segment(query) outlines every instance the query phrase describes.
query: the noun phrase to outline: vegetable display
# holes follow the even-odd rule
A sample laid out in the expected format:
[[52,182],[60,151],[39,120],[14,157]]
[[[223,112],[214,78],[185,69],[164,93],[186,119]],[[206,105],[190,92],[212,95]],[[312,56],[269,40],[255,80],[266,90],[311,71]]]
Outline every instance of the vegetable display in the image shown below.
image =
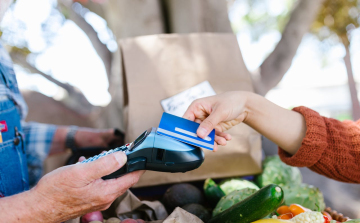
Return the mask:
[[204,222],[206,222],[211,218],[211,214],[210,213],[205,207],[199,204],[188,204],[184,206],[181,208],[188,212],[196,216]]
[[219,223],[217,222],[226,223],[249,223],[265,217],[274,211],[283,201],[284,195],[282,189],[277,185],[271,184],[257,191],[252,195],[245,199],[239,202],[228,209],[220,213],[212,218],[208,223]]
[[[341,214],[326,207],[322,193],[317,187],[302,183],[302,177],[298,168],[288,166],[282,162],[278,156],[272,156],[266,158],[263,163],[263,173],[256,177],[257,185],[250,181],[238,178],[232,178],[221,181],[218,185],[214,180],[209,178],[205,180],[202,193],[200,185],[196,184],[181,183],[170,186],[163,195],[162,202],[170,214],[176,207],[180,207],[184,210],[196,216],[205,223],[316,223],[338,223],[342,222],[353,223],[360,223],[360,219],[349,220]],[[142,219],[129,219],[121,220],[117,218],[111,218],[103,221],[101,212],[93,212],[82,216],[81,223],[144,223]]]
[[258,190],[250,188],[249,188],[245,188],[243,189],[234,191],[224,197],[222,197],[218,203],[213,211],[213,216],[215,216],[220,213],[226,210],[235,204],[241,201],[255,193]]
[[305,212],[304,212],[295,216],[295,217],[291,219],[292,222],[297,223],[329,223],[320,212],[307,211]]
[[170,213],[177,207],[181,207],[187,204],[195,203],[199,204],[203,203],[204,199],[203,194],[198,188],[190,184],[186,183],[182,183],[180,184],[176,184],[170,187],[165,193],[163,197],[162,202],[166,208],[169,213]]
[[247,180],[237,178],[233,178],[231,179],[225,180],[220,183],[219,185],[222,190],[227,195],[236,190],[240,190],[245,188],[249,188],[257,190],[261,189],[255,184],[254,183]]
[[221,188],[210,178],[209,178],[205,180],[204,185],[204,192],[206,199],[209,203],[210,205],[214,207],[219,201],[221,198],[225,196],[225,194]]
[[263,162],[263,170],[262,174],[259,175],[256,180],[257,184],[261,187],[263,187],[269,184],[276,184],[282,187],[287,186],[298,185],[302,183],[302,176],[298,167],[292,167],[282,162],[279,156],[275,155],[276,156],[268,156]]
[[263,171],[256,179],[257,184],[262,187],[268,184],[276,184],[280,186],[284,191],[284,197],[286,205],[295,204],[299,204],[311,210],[318,210],[318,206],[322,212],[325,208],[325,204],[323,195],[321,191],[317,188],[313,186],[302,183],[302,176],[299,169],[295,167],[292,167],[282,162],[279,156],[276,155],[267,157],[263,162]]
[[299,204],[311,210],[316,210],[320,209],[322,212],[325,208],[325,203],[323,195],[321,191],[316,187],[310,185],[304,184],[300,184],[302,185],[294,186],[286,186],[281,188],[284,190],[285,198],[284,197],[286,206],[287,205],[294,204]]
[[279,216],[274,215],[272,219],[286,219],[293,223],[330,223],[332,219],[330,215],[328,214],[310,210],[298,204],[292,204],[289,206],[280,206],[276,211],[277,215]]

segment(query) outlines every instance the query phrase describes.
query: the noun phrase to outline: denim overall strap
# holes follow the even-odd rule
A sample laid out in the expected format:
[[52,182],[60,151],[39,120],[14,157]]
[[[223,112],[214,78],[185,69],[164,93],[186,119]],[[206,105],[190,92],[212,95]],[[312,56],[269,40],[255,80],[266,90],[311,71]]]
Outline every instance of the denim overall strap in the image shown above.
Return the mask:
[[22,130],[20,121],[21,119],[19,110],[15,102],[9,94],[11,88],[18,87],[12,85],[12,81],[10,79],[13,71],[11,67],[4,66],[4,64],[0,62],[0,75],[1,73],[0,82],[0,126],[2,138],[2,142],[0,142],[0,196],[10,196],[29,189],[28,182],[28,175],[26,155],[24,146]]

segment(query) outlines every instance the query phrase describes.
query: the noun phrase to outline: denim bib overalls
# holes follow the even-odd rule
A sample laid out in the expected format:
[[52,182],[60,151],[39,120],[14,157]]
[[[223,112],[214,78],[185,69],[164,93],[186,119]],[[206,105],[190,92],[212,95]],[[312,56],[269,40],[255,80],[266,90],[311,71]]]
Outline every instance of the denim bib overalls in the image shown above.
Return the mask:
[[2,138],[2,142],[0,144],[0,197],[5,196],[10,196],[24,191],[29,189],[29,184],[26,154],[24,140],[22,129],[20,122],[20,112],[14,101],[10,96],[6,94],[6,88],[14,92],[19,92],[16,78],[12,69],[1,63],[0,64],[0,125]]

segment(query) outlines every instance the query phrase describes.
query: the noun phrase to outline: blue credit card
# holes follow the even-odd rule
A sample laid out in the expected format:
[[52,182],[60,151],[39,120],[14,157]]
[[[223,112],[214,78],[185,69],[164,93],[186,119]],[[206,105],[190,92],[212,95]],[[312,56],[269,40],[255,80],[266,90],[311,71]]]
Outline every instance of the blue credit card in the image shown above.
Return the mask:
[[170,137],[182,142],[211,150],[213,150],[214,146],[215,130],[211,131],[211,132],[207,137],[203,139],[197,136],[196,132],[199,126],[199,124],[195,122],[164,112],[161,119],[159,126],[156,133]]

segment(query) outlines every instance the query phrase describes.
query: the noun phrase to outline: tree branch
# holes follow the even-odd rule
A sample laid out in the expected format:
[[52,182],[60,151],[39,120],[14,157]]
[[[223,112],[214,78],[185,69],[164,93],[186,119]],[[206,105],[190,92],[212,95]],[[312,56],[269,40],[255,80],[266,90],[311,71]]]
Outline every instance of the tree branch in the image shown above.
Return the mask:
[[347,72],[348,78],[348,82],[350,93],[352,105],[352,117],[355,121],[360,119],[360,107],[359,100],[357,94],[358,92],[356,86],[356,81],[355,83],[352,67],[350,51],[349,46],[348,44],[347,46],[345,41],[344,45],[346,52],[344,59],[345,64]]
[[26,56],[21,54],[21,53],[14,51],[10,51],[10,55],[14,63],[18,64],[24,68],[29,70],[31,73],[35,73],[40,75],[42,76],[51,82],[57,85],[67,91],[69,97],[64,100],[64,104],[70,108],[82,114],[89,114],[94,106],[88,102],[88,101],[85,97],[82,92],[73,86],[67,83],[63,83],[59,81],[51,76],[39,70],[35,67],[30,64],[26,59]]
[[66,10],[67,12],[68,19],[72,20],[73,22],[83,30],[88,37],[97,53],[103,62],[107,75],[108,79],[110,77],[111,69],[111,63],[112,53],[108,50],[107,46],[102,43],[98,37],[98,33],[94,30],[92,26],[86,22],[84,18],[72,9],[71,4],[72,6],[72,2],[66,1],[59,1],[59,7]]
[[283,32],[282,37],[272,53],[267,57],[260,67],[259,71],[260,72],[254,75],[254,85],[255,91],[261,95],[265,95],[268,91],[277,85],[290,67],[293,59],[304,35],[307,33],[319,10],[324,0],[298,0],[298,2],[292,13],[288,22]]

